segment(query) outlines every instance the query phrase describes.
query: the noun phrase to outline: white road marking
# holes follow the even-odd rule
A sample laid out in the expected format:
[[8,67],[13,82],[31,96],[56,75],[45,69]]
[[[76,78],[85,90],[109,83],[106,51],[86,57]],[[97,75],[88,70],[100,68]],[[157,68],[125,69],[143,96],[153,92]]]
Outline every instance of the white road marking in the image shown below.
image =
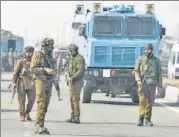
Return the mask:
[[161,105],[165,107],[170,110],[175,111],[173,112],[179,113],[179,110],[178,110],[174,108],[169,106],[162,103],[158,103]]
[[[176,113],[179,113],[179,109],[174,108],[167,105],[162,102],[155,102],[158,103],[164,107]],[[162,101],[169,102],[168,100],[164,99],[160,100]]]

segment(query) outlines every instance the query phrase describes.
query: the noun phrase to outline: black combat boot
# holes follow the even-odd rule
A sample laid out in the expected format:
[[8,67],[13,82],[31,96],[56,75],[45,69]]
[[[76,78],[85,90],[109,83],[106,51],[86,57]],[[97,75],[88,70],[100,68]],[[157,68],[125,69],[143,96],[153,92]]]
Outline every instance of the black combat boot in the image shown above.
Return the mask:
[[143,126],[144,118],[139,118],[138,124],[136,125],[140,126]]
[[70,119],[65,120],[65,122],[72,123],[73,119],[73,117],[75,116],[71,115]]
[[32,121],[32,118],[31,118],[29,113],[26,113],[25,118],[26,120],[31,121]]
[[146,118],[145,121],[146,126],[153,126],[153,123],[152,123],[150,118]]
[[79,124],[80,124],[80,121],[79,116],[75,116],[72,121],[72,123]]
[[46,129],[43,125],[45,124],[41,123],[36,123],[35,125],[36,129],[35,133],[38,134],[50,134],[50,133],[47,128]]

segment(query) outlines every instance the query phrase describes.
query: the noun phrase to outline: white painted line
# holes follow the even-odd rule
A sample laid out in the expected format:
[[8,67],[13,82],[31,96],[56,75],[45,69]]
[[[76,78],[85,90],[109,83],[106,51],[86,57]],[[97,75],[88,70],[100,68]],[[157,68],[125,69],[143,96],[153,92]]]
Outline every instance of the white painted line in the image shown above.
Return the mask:
[[179,110],[176,109],[172,107],[166,105],[162,103],[156,102],[163,106],[172,111],[176,113],[179,113]]

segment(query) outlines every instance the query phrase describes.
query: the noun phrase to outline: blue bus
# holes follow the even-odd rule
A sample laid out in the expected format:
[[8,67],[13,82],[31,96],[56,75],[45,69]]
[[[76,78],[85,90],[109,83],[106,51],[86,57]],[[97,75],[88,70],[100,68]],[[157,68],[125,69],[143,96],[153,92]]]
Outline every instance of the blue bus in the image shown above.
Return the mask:
[[137,103],[139,102],[137,91],[136,84],[134,76],[134,69],[136,61],[138,57],[144,54],[144,48],[147,43],[151,43],[154,48],[154,53],[158,58],[159,52],[159,44],[160,40],[165,33],[165,28],[160,24],[152,10],[146,12],[140,13],[135,11],[134,7],[130,6],[119,5],[115,5],[111,7],[100,7],[100,4],[95,7],[96,11],[87,10],[87,14],[85,15],[85,19],[79,19],[79,16],[84,16],[79,12],[82,8],[77,7],[75,14],[76,13],[72,27],[74,30],[75,34],[73,37],[74,42],[76,42],[79,47],[80,53],[85,57],[86,63],[86,70],[84,84],[82,94],[82,103],[90,103],[92,95],[92,93],[103,92],[101,93],[106,93],[106,97],[107,96],[115,97],[116,95],[127,94],[131,95],[132,102]]

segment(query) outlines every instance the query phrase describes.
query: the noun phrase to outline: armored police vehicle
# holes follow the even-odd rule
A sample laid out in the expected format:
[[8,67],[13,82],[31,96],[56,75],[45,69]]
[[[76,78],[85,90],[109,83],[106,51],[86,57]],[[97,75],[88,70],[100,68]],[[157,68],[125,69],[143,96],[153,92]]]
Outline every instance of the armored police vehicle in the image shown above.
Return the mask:
[[84,5],[78,5],[76,10],[74,20],[72,26],[74,30],[74,42],[76,42],[79,47],[79,53],[83,55],[86,61],[86,67],[85,80],[83,88],[82,97],[82,103],[88,103],[91,101],[92,93],[103,92],[101,93],[106,93],[106,97],[107,96],[115,97],[116,95],[129,94],[131,97],[133,103],[138,103],[139,99],[138,98],[134,75],[134,69],[136,61],[138,57],[144,54],[144,48],[147,43],[151,43],[154,48],[154,53],[158,58],[159,52],[159,42],[163,35],[165,35],[165,28],[162,28],[154,13],[153,4],[146,5],[147,12],[143,13],[136,12],[133,6],[116,5],[111,7],[102,7],[100,3],[93,3],[93,12],[88,9],[84,15]]

